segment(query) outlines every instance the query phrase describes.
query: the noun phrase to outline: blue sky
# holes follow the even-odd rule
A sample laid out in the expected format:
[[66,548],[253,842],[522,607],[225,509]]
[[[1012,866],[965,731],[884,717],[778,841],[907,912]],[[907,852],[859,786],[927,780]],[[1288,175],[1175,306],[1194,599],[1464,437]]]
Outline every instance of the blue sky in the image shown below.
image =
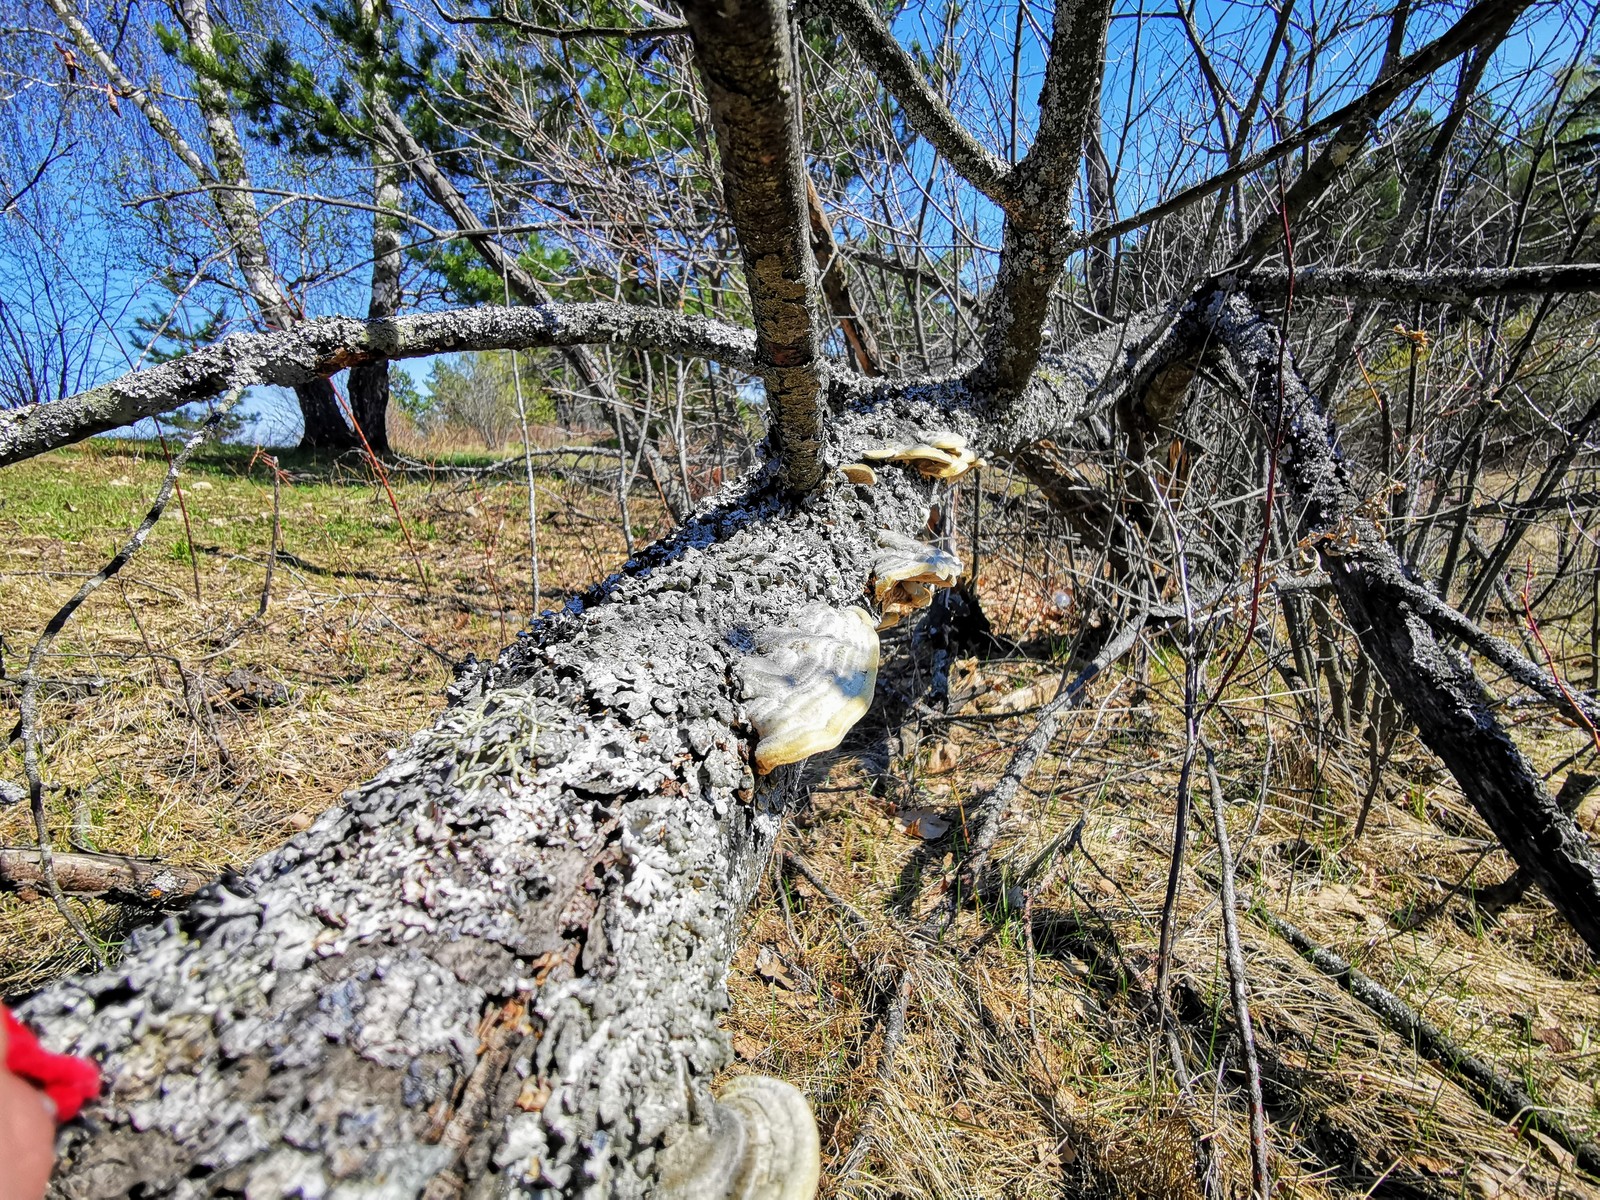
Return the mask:
[[[61,75],[56,49],[45,39],[14,38],[0,53],[0,102],[37,108],[33,127],[17,121],[0,150],[0,190],[13,191],[53,149],[67,148],[42,187],[0,220],[0,303],[49,323],[44,288],[78,315],[71,332],[81,351],[80,387],[114,376],[135,364],[127,341],[133,318],[163,297],[139,262],[139,231],[113,203],[115,179],[133,191],[155,190],[177,176],[159,161],[170,156],[124,100],[114,147],[90,147],[90,134],[48,120]],[[1110,35],[1103,118],[1106,152],[1119,167],[1118,210],[1130,212],[1215,168],[1220,150],[1215,126],[1205,120],[1210,106],[1172,0],[1120,0]],[[980,138],[1004,155],[1009,144],[1011,56],[1018,9],[1011,0],[978,1],[963,8],[955,36],[963,66],[952,96],[953,107]],[[1505,106],[1520,104],[1513,81],[1531,65],[1546,78],[1569,62],[1593,7],[1575,2],[1537,4],[1498,55],[1487,89]],[[1265,3],[1207,0],[1197,6],[1194,21],[1230,91],[1242,98],[1272,30],[1276,12]],[[1368,81],[1387,26],[1384,8],[1374,5],[1359,11],[1319,62],[1323,110],[1347,99]],[[1051,9],[1030,3],[1024,15],[1018,114],[1020,150],[1031,140],[1035,101],[1042,76]],[[264,438],[292,437],[297,412],[289,393],[262,389],[247,402]],[[932,3],[906,6],[893,22],[898,37],[927,46],[938,42],[946,8]],[[359,270],[320,288],[316,312],[364,313],[366,280]],[[999,242],[999,214],[968,188],[954,202],[980,243]],[[1419,4],[1406,38],[1407,50],[1435,35],[1461,12],[1460,4]],[[1455,81],[1449,67],[1421,92],[1420,106],[1441,107]],[[1322,0],[1296,0],[1295,23],[1301,28],[1335,10]],[[930,154],[919,142],[906,165],[913,174],[925,170]],[[399,365],[421,385],[429,372],[424,360]],[[1270,143],[1275,131],[1259,121],[1253,134],[1256,147]],[[28,223],[64,231],[60,237],[30,238]],[[256,183],[281,186],[285,182],[256,167]],[[950,240],[935,219],[928,241]],[[143,64],[147,71],[163,67],[153,53]]]

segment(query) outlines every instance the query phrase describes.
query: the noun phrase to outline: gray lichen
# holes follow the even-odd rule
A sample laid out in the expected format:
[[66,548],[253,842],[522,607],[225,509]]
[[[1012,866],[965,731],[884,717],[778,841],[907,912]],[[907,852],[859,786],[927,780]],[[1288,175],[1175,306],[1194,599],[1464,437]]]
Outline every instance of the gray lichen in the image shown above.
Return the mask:
[[[902,471],[871,489],[838,486],[786,501],[763,474],[714,498],[685,526],[566,608],[547,614],[493,665],[458,682],[458,701],[378,775],[278,851],[202,891],[184,917],[136,934],[115,970],[52,985],[23,1006],[54,1044],[103,1061],[109,1095],[62,1137],[55,1195],[66,1197],[284,1195],[644,1196],[652,1191],[658,1153],[702,1127],[714,1111],[706,1084],[728,1057],[717,1023],[739,922],[799,773],[781,768],[757,782],[739,667],[767,631],[814,604],[842,611],[860,598],[880,551],[868,531],[918,529],[926,518],[928,484]],[[839,420],[829,454],[837,460],[904,425],[901,413],[882,408]]]

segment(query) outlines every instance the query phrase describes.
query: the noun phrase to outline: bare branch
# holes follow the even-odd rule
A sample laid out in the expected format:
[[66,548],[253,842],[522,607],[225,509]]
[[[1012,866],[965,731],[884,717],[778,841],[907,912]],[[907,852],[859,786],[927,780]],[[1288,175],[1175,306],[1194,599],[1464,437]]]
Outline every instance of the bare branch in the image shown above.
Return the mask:
[[1039,131],[1032,148],[1012,172],[1011,193],[994,290],[988,308],[983,360],[974,371],[974,381],[1008,400],[1022,391],[1037,364],[1043,327],[1052,292],[1068,257],[1069,216],[1089,118],[1098,102],[1111,0],[1081,0],[1056,5],[1051,51],[1040,101]]
[[[1466,304],[1479,299],[1559,293],[1600,293],[1600,263],[1573,263],[1501,268],[1443,268],[1431,270],[1324,266],[1297,267],[1294,274],[1295,299],[1346,296],[1409,302]],[[1242,277],[1242,287],[1253,294],[1280,295],[1288,291],[1289,273],[1284,268],[1255,269]]]
[[1141,212],[1070,240],[1069,253],[1100,245],[1180,211],[1358,119],[1373,119],[1395,101],[1405,90],[1480,43],[1501,22],[1519,16],[1528,6],[1528,0],[1481,0],[1442,36],[1397,63],[1390,74],[1356,99],[1271,146]]
[[292,330],[263,334],[234,334],[217,344],[61,400],[0,412],[0,467],[235,388],[263,385],[294,387],[371,360],[412,358],[447,352],[548,348],[601,344],[631,346],[716,360],[744,370],[754,370],[754,340],[750,332],[710,319],[606,303],[476,308],[366,322],[348,318],[327,318],[304,323]]
[[1461,789],[1518,864],[1527,869],[1556,908],[1596,955],[1600,953],[1600,858],[1570,816],[1553,803],[1535,771],[1496,718],[1488,693],[1466,662],[1441,643],[1431,623],[1443,615],[1431,604],[1421,604],[1398,554],[1362,511],[1345,465],[1335,448],[1332,425],[1294,367],[1277,329],[1244,302],[1217,295],[1203,302],[1201,322],[1227,356],[1227,364],[1274,444],[1288,487],[1302,508],[1302,530],[1316,545],[1341,605],[1370,659],[1417,726],[1420,737],[1451,771]]
[[[215,877],[210,873],[160,861],[109,854],[54,852],[52,858],[56,882],[65,895],[95,897],[116,902],[152,906],[169,906],[192,894]],[[30,848],[0,847],[0,892],[37,892],[48,890],[42,851]]]
[[912,126],[970,184],[999,205],[1005,206],[1012,194],[1011,170],[1000,158],[981,144],[954,115],[929,85],[920,66],[909,56],[868,0],[822,0],[816,7],[834,20],[858,54],[903,109]]
[[687,25],[670,25],[649,27],[599,26],[552,27],[529,22],[503,12],[486,16],[451,12],[434,0],[434,7],[441,19],[452,25],[482,25],[509,28],[530,36],[545,37],[560,41],[574,40],[615,39],[638,41],[659,39],[687,35]]

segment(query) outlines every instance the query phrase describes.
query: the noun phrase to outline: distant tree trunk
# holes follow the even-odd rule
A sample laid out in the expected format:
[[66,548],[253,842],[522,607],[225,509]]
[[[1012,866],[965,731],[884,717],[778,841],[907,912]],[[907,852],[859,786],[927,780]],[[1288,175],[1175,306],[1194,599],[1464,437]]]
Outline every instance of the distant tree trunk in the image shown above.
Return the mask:
[[[272,266],[248,172],[243,147],[233,120],[226,90],[200,70],[195,73],[197,103],[202,114],[219,181],[229,189],[217,192],[218,203],[235,244],[235,258],[267,328],[289,329],[304,318]],[[341,415],[330,384],[322,380],[295,390],[302,411],[304,431],[301,446],[306,449],[343,451],[356,445],[355,435]],[[192,48],[208,61],[217,58],[209,0],[181,0],[176,9]]]
[[[372,145],[373,197],[372,272],[368,313],[369,320],[388,319],[398,311],[401,297],[400,219],[395,215],[400,207],[399,169],[383,138],[375,138]],[[384,456],[391,452],[387,427],[390,393],[388,360],[381,360],[352,367],[348,381],[349,398],[352,414],[371,451]],[[385,0],[360,0],[361,17],[374,42],[381,47],[385,42]],[[374,90],[383,87],[387,80],[375,74],[369,86]]]
[[303,431],[299,447],[306,450],[342,452],[352,448],[355,439],[352,431],[342,414],[331,383],[324,378],[296,387],[294,391],[302,413]]

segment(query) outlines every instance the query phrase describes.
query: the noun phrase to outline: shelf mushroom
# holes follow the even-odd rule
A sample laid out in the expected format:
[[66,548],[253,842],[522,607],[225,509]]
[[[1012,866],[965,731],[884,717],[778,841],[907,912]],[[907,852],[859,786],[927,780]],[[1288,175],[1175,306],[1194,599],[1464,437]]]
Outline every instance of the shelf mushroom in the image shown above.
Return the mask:
[[820,602],[801,608],[793,626],[762,631],[757,636],[757,652],[742,662],[746,712],[761,737],[756,747],[756,772],[764,775],[780,765],[798,761],[837,746],[847,732],[866,712],[872,700],[879,660],[879,644],[873,617],[857,605],[839,611]]
[[952,586],[960,575],[961,565],[956,556],[939,547],[890,530],[881,530],[877,536],[878,555],[875,560],[872,583],[873,595],[883,615],[877,627],[880,631],[893,627],[905,616],[931,604],[933,589]]
[[691,1143],[670,1149],[657,1194],[667,1200],[813,1200],[821,1177],[820,1141],[815,1121],[805,1096],[791,1084],[770,1076],[737,1076],[724,1086],[702,1131]]
[[954,480],[979,463],[977,454],[968,448],[965,436],[951,430],[926,436],[920,441],[887,445],[864,451],[861,457],[865,460],[899,462],[912,466],[926,477],[941,480]]

